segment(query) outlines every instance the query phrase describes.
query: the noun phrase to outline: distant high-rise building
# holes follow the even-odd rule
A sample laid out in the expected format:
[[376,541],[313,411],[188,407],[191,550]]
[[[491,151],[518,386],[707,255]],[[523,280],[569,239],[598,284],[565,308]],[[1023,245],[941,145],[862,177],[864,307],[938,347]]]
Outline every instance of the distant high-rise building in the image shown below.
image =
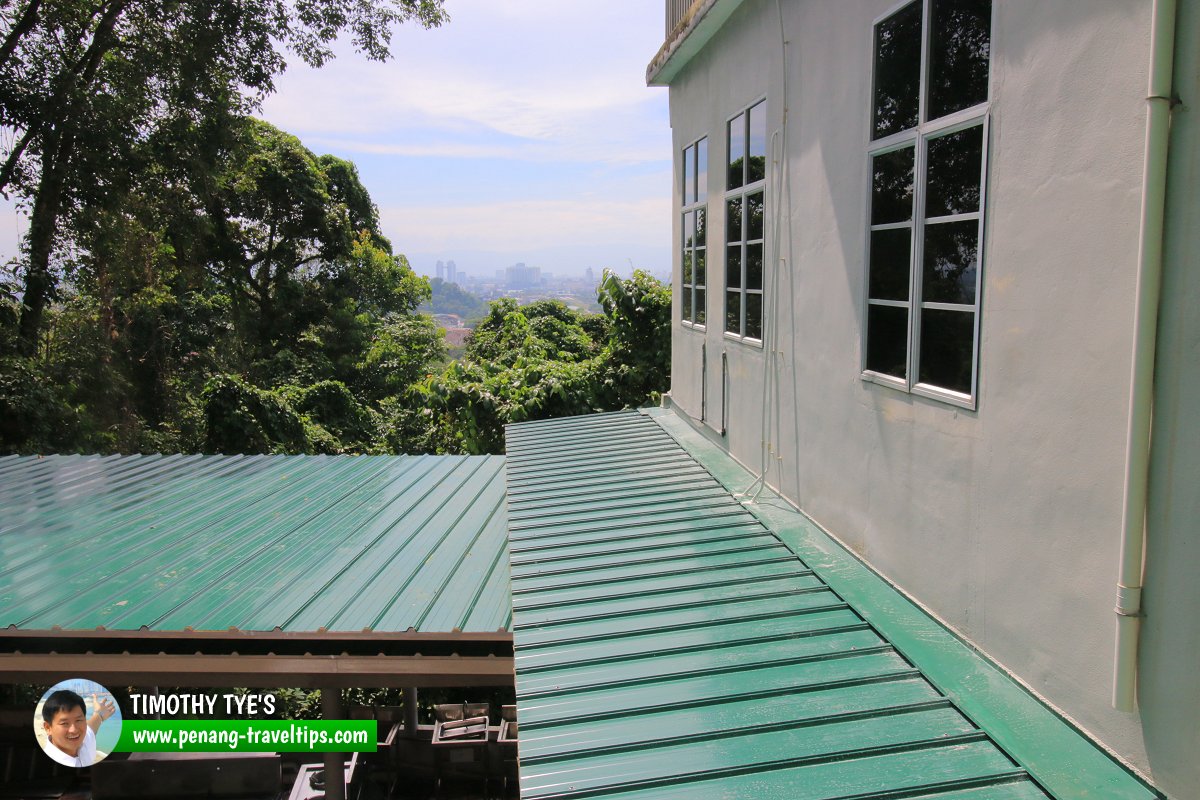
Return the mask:
[[436,278],[445,282],[446,278],[446,268],[444,263],[439,259],[436,263]]
[[538,287],[541,283],[542,277],[540,267],[528,267],[523,261],[505,269],[505,278],[507,287],[511,289],[524,289]]
[[446,273],[445,281],[449,283],[458,283],[458,274],[456,265],[453,260],[448,260],[445,265]]
[[589,267],[585,269],[585,281],[590,285],[595,285],[595,279],[594,272],[593,268]]

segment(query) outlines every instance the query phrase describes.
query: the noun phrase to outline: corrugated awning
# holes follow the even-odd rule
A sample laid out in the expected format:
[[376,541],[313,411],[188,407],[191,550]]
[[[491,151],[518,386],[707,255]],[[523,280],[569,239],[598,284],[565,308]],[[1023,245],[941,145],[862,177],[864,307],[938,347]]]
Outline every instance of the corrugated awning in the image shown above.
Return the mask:
[[[197,669],[257,669],[280,670],[290,657],[289,676],[353,670],[387,674],[377,656],[398,657],[438,657],[511,655],[503,457],[159,456],[94,457],[55,456],[0,458],[0,635],[6,647],[32,658],[42,653],[85,652],[96,658],[135,653],[169,661],[184,670],[188,655],[239,656],[237,661]],[[313,662],[313,658],[338,657],[339,666]],[[7,658],[0,671],[20,672]],[[150,671],[169,669],[158,662]]]
[[[867,608],[813,570],[758,514],[747,509],[661,425],[646,415],[632,412],[512,425],[508,428],[510,537],[522,798],[588,797],[652,798],[987,798],[995,800],[1090,796],[1150,798],[1154,795],[991,666],[862,567],[844,555],[821,557],[822,572],[852,590]],[[902,631],[903,652],[882,628]],[[992,720],[1005,745],[979,722]],[[877,588],[859,593],[855,581]]]

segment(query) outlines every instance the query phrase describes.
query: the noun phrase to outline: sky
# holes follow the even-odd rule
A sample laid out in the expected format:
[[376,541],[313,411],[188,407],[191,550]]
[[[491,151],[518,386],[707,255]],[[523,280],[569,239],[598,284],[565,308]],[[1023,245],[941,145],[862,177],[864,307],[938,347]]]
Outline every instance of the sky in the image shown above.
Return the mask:
[[[313,153],[330,153],[357,163],[361,179],[380,210],[383,232],[419,273],[433,275],[436,260],[454,260],[460,272],[483,277],[519,261],[561,276],[609,266],[627,274],[631,264],[661,274],[670,271],[671,144],[666,89],[645,86],[645,68],[663,41],[663,5],[655,0],[446,0],[450,21],[436,30],[407,25],[397,29],[392,42],[393,59],[383,64],[367,61],[348,46],[338,48],[338,58],[318,70],[295,63],[276,81],[277,91],[263,103],[261,117],[297,136]],[[26,223],[9,204],[0,205],[0,261],[13,256]]]

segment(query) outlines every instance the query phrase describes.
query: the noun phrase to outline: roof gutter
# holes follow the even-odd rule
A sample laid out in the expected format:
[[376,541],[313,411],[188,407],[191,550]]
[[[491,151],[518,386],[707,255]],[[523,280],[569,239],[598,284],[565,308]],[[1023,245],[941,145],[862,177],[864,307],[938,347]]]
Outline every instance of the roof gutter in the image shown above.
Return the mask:
[[1122,711],[1135,711],[1137,700],[1137,657],[1142,615],[1143,566],[1146,543],[1146,519],[1156,337],[1163,262],[1163,244],[1170,121],[1172,108],[1174,47],[1177,0],[1154,0],[1152,10],[1151,62],[1150,69],[1134,326],[1134,348],[1131,374],[1126,468],[1123,501],[1123,519],[1116,609],[1117,621],[1114,674],[1113,707]]
[[683,68],[703,47],[724,24],[736,9],[742,4],[743,0],[694,0],[675,28],[668,34],[666,40],[647,68],[646,81],[648,86],[667,86]]

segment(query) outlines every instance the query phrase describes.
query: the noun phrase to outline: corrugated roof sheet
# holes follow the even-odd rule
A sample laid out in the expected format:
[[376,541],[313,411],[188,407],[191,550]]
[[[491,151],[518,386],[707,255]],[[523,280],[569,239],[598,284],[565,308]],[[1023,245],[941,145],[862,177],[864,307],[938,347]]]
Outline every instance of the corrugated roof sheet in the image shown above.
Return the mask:
[[0,458],[0,626],[28,630],[69,629],[271,631],[493,632],[508,629],[511,619],[506,541],[504,461],[502,457],[404,456],[55,456]]
[[633,412],[512,425],[508,430],[508,485],[522,797],[723,798],[918,798],[1012,800],[1048,797],[1042,788],[852,607],[824,582],[651,419]]

